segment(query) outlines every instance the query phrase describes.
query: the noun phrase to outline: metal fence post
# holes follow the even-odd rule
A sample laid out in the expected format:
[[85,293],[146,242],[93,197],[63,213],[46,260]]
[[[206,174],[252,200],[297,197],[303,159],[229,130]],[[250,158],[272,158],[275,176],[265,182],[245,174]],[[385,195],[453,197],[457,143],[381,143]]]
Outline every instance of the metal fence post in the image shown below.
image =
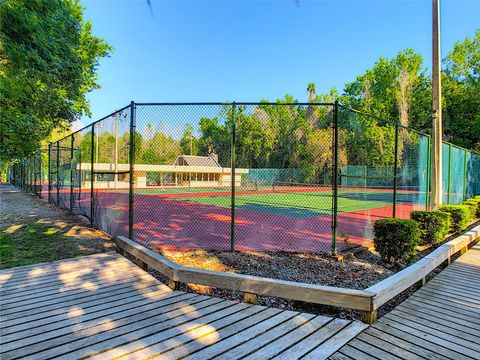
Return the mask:
[[394,147],[394,155],[393,188],[393,218],[396,218],[397,192],[397,188],[398,168],[398,156],[399,128],[398,123],[396,123],[395,126]]
[[448,167],[448,171],[447,182],[448,180],[447,187],[447,204],[450,204],[450,199],[451,181],[451,162],[452,146],[453,145],[449,144],[449,154]]
[[92,124],[91,139],[91,164],[90,181],[91,185],[90,196],[90,222],[92,226],[94,223],[94,181],[95,175],[94,168],[94,164],[95,142],[95,124]]
[[467,198],[467,193],[466,189],[467,185],[467,178],[468,174],[467,169],[467,151],[468,150],[464,149],[464,168],[463,187],[463,200],[464,202]]
[[71,137],[70,156],[70,209],[70,213],[73,213],[74,193],[74,185],[73,187],[74,181],[74,136],[72,133]]
[[232,107],[232,125],[231,148],[231,252],[233,253],[235,250],[235,187],[236,177],[235,170],[236,154],[235,150],[236,146],[236,105],[234,101]]
[[58,207],[60,203],[59,199],[60,181],[60,173],[59,169],[60,163],[60,144],[58,140],[56,144],[57,149],[56,158],[56,204],[54,204]]
[[49,143],[48,146],[48,162],[47,167],[48,175],[47,173],[48,189],[48,202],[51,203],[51,143]]
[[426,188],[425,207],[425,211],[429,211],[430,193],[430,173],[431,169],[430,148],[430,136],[427,136],[427,161],[426,168],[427,166],[426,183]]
[[133,229],[134,223],[134,176],[135,138],[135,130],[136,126],[135,121],[135,105],[134,101],[131,101],[130,108],[130,135],[129,158],[129,220],[128,237],[132,240],[134,237]]
[[333,141],[334,164],[333,173],[333,208],[332,231],[332,246],[331,250],[332,254],[337,254],[337,239],[338,217],[338,164],[339,160],[338,151],[338,125],[339,107],[338,100],[336,100],[334,106],[334,118]]

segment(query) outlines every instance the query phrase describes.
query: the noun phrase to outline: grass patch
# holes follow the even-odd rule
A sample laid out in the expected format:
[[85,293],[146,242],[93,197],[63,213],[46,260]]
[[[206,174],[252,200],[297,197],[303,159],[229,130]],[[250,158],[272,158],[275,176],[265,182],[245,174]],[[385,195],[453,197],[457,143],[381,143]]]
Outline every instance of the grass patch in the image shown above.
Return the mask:
[[97,238],[88,236],[76,236],[72,235],[78,226],[59,221],[46,221],[45,220],[21,225],[13,225],[5,229],[0,232],[0,269],[52,261],[84,255],[87,255],[105,251],[102,244]]

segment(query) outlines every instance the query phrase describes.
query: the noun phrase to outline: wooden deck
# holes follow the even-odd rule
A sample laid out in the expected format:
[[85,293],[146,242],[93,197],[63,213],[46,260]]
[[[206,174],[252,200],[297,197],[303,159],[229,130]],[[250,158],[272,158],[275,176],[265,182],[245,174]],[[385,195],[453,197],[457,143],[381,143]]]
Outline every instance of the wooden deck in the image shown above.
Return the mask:
[[329,358],[333,360],[358,359],[448,359],[463,360],[480,359],[480,243],[473,247],[444,270],[431,281],[391,312],[356,337]]
[[[161,358],[170,359],[205,359],[214,358],[235,359],[239,358],[258,359],[274,358],[289,359],[304,358],[319,359],[328,357],[365,328],[364,323],[241,303],[172,290],[119,254],[108,253],[0,271],[1,296],[0,355],[1,360],[20,359],[48,359],[52,358],[73,359],[85,358],[104,359],[118,358],[127,359]],[[473,337],[480,330],[478,325],[468,333]]]

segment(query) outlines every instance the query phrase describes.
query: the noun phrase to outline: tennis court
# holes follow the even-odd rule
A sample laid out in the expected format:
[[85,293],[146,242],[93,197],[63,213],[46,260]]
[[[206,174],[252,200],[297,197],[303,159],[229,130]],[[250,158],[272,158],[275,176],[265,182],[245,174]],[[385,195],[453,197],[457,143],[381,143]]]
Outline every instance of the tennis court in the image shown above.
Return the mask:
[[[314,184],[273,184],[270,186],[240,187],[235,190],[235,214],[234,231],[235,248],[239,250],[317,252],[331,246],[332,240],[333,194],[331,187]],[[135,189],[134,234],[135,239],[151,247],[172,250],[181,250],[204,249],[226,251],[230,250],[232,237],[231,218],[231,207],[232,195],[229,188],[199,188],[178,187],[174,188]],[[383,189],[346,188],[338,191],[338,249],[370,243],[373,223],[376,219],[392,216],[392,191]],[[111,232],[124,233],[128,232],[128,189],[96,190],[96,217],[116,221],[105,221],[106,224],[115,224]],[[407,217],[423,194],[413,191],[403,191],[398,192],[397,216]]]
[[[333,103],[262,103],[203,103],[179,104],[133,103],[93,123],[37,152],[12,168],[8,176],[12,182],[30,191],[38,193],[57,206],[87,217],[93,225],[114,236],[125,235],[153,249],[238,251],[245,250],[332,253],[373,241],[373,225],[377,219],[392,217],[408,218],[412,210],[428,210],[431,178],[430,136]],[[480,154],[444,142],[443,190],[445,204],[456,204],[479,193]],[[356,131],[372,124],[381,136],[377,142]],[[46,192],[37,184],[46,180]]]

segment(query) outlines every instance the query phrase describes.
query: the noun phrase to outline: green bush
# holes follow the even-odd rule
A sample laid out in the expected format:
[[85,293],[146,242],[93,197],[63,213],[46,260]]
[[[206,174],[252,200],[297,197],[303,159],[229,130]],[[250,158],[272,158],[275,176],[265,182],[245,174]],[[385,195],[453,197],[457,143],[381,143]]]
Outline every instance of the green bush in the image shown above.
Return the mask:
[[415,247],[418,243],[420,238],[420,231],[416,222],[408,219],[395,219],[390,218],[377,220],[374,225],[374,240],[375,248],[380,254],[383,261],[389,264],[397,263],[400,261],[409,261],[415,254]]
[[471,211],[469,206],[463,205],[447,205],[440,207],[440,211],[448,213],[451,215],[451,222],[452,226],[451,229],[455,232],[459,232],[465,230],[470,222],[471,218]]
[[466,206],[470,212],[470,220],[472,220],[476,218],[477,216],[477,203],[465,201],[462,201],[461,204],[462,205]]
[[470,198],[471,199],[467,199],[466,202],[473,205],[476,205],[476,215],[474,215],[478,218],[480,218],[480,199]]
[[450,214],[446,212],[434,211],[412,211],[410,216],[412,220],[416,221],[420,230],[420,245],[428,245],[426,244],[434,245],[443,241],[450,230],[451,224]]

